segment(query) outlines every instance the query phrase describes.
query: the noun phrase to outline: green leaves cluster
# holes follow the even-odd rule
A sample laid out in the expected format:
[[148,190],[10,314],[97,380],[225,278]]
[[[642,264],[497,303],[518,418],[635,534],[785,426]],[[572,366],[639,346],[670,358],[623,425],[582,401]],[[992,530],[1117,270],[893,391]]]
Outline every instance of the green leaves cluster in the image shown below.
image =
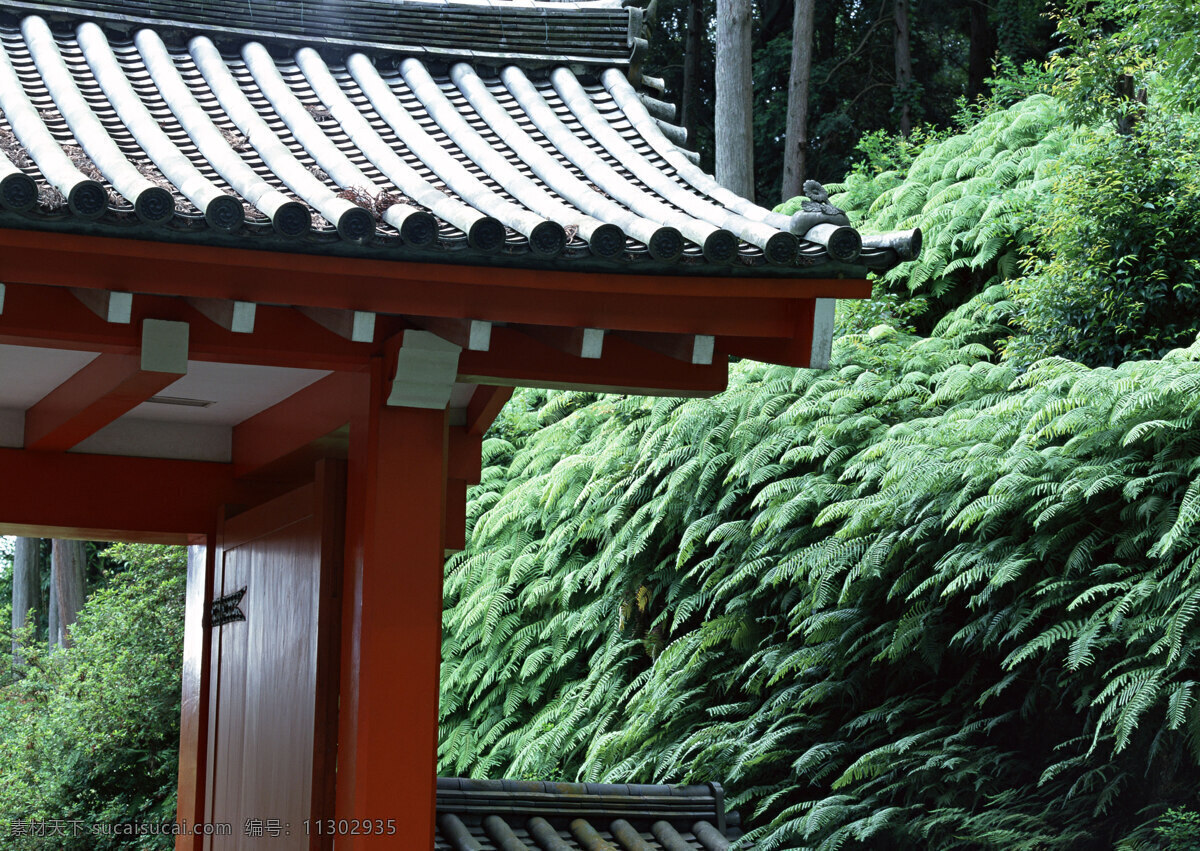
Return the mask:
[[[960,135],[876,146],[873,162],[836,187],[836,200],[866,232],[922,227],[926,246],[920,259],[880,278],[874,303],[841,312],[833,368],[819,373],[738,363],[729,390],[710,400],[657,400],[556,393],[530,402],[488,446],[486,480],[472,494],[470,548],[449,565],[445,618],[441,771],[476,775],[649,782],[724,781],[761,849],[1158,849],[1191,847],[1200,797],[1200,677],[1200,346],[1194,309],[1197,143],[1192,115],[1131,109],[1125,127],[1079,127],[1066,99],[1037,93],[1007,108],[984,108]],[[1154,51],[1136,70],[1177,107],[1195,82],[1175,73],[1193,61],[1134,32],[1129,42]],[[1122,24],[1133,29],[1161,14],[1185,21],[1175,0],[1155,0]]]
[[[1064,112],[1052,97],[1034,94],[1007,108],[984,111],[980,120],[959,134],[943,138],[933,136],[921,142],[910,163],[903,165],[913,149],[913,142],[898,142],[899,150],[888,149],[879,139],[868,139],[867,151],[883,168],[864,167],[850,174],[844,183],[828,186],[834,200],[866,234],[920,228],[925,240],[917,261],[903,264],[877,279],[873,304],[853,305],[844,324],[847,330],[864,330],[876,321],[897,319],[927,334],[947,312],[996,283],[1017,276],[1023,249],[1030,243],[1043,200],[1053,185],[1052,165],[1078,133],[1064,123]],[[803,199],[793,199],[776,209],[791,214]],[[902,164],[901,168],[887,168],[893,162]],[[889,308],[881,316],[879,305]]]
[[1151,821],[1169,804],[1194,802],[1200,755],[1200,710],[1196,702],[1200,470],[1197,433],[1200,345],[1165,359],[1096,370],[1053,358],[1023,373],[995,361],[987,346],[1015,306],[994,286],[921,339],[884,326],[838,341],[835,369],[822,373],[741,364],[731,390],[711,400],[600,399],[576,409],[569,393],[549,402],[572,412],[515,443],[489,442],[487,480],[473,492],[471,547],[449,568],[446,600],[441,771],[479,775],[634,781],[723,780],[748,815],[761,848],[1067,848],[1154,840]]
[[1113,0],[1067,0],[1054,14],[1058,29],[1058,39],[1068,47],[1051,56],[1050,66],[1059,83],[1054,90],[1078,122],[1093,125],[1111,123],[1128,128],[1144,113],[1145,104],[1175,112],[1195,110],[1200,104],[1200,34],[1195,25],[1198,10],[1195,0],[1145,0],[1134,5]]
[[157,823],[174,821],[179,739],[180,689],[186,567],[183,549],[121,544],[108,549],[103,556],[121,566],[105,587],[91,595],[71,631],[73,646],[49,652],[30,635],[23,636],[22,664],[14,671],[9,653],[0,654],[0,840],[23,849],[160,849],[173,847],[172,836],[95,836],[11,837],[11,824],[16,821],[78,820],[87,824],[121,822]]
[[1051,170],[1049,198],[1032,229],[1036,248],[1026,276],[1015,283],[1014,291],[1023,308],[1022,324],[1030,333],[1010,346],[1010,353],[1025,362],[1047,354],[1059,354],[1093,365],[1110,365],[1132,358],[1157,357],[1192,340],[1200,320],[1200,256],[1195,249],[1200,238],[1200,119],[1154,111],[1141,120],[1129,135],[1103,129],[1079,132],[1075,145]]

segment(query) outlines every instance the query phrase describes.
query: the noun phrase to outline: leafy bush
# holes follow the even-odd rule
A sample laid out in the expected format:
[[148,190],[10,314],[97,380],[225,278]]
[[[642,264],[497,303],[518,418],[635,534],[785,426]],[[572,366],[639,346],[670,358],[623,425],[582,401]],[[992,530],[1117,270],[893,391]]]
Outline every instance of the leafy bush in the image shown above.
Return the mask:
[[1053,178],[1032,229],[1037,256],[1013,289],[1022,308],[1022,324],[1030,333],[1013,341],[1008,352],[1019,360],[1029,361],[1049,354],[1062,355],[1092,365],[1113,365],[1127,359],[1157,357],[1190,341],[1200,326],[1200,257],[1195,249],[1200,240],[1200,121],[1154,113],[1127,135],[1102,130],[1081,134],[1067,156],[1061,158],[1053,168]]
[[708,401],[602,397],[579,408],[571,394],[552,397],[549,407],[570,411],[514,444],[489,440],[485,481],[471,494],[471,545],[448,569],[445,613],[441,771],[479,775],[623,781],[725,781],[763,848],[1110,848],[1172,804],[1190,804],[1200,773],[1200,711],[1195,700],[1200,502],[1196,473],[1200,343],[1165,360],[1097,370],[1052,358],[1023,373],[994,361],[987,345],[1015,306],[994,286],[921,339],[885,326],[837,342],[835,369],[817,372],[739,364],[730,390]]
[[[0,835],[9,840],[12,822],[80,819],[81,823],[164,822],[175,818],[186,556],[182,549],[118,544],[106,551],[105,557],[125,567],[89,598],[72,630],[73,646],[51,652],[25,634],[22,667],[14,672],[6,652],[0,670]],[[174,847],[171,837],[81,836],[13,837],[21,849],[161,849]]]
[[1174,808],[1166,812],[1160,819],[1160,823],[1155,826],[1155,832],[1166,848],[1176,851],[1200,851],[1200,813],[1181,808]]
[[[920,333],[928,333],[946,313],[996,283],[1017,275],[1023,250],[1030,243],[1041,197],[1051,189],[1050,166],[1068,145],[1076,131],[1064,126],[1064,114],[1054,99],[1038,93],[1004,109],[990,108],[964,113],[980,119],[962,133],[942,139],[936,135],[909,141],[880,136],[868,137],[862,150],[867,160],[841,184],[830,185],[834,203],[846,210],[855,224],[868,234],[921,227],[924,238],[922,253],[916,262],[903,264],[878,278],[872,302],[839,305],[841,329],[860,333],[880,321],[897,322]],[[794,198],[776,209],[791,215],[803,199]]]

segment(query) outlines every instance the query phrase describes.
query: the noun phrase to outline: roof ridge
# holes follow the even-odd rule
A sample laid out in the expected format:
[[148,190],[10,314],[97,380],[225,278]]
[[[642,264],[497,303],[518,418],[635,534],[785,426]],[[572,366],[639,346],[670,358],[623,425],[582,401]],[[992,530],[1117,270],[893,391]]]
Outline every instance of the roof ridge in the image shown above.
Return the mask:
[[182,41],[201,33],[218,42],[251,39],[297,46],[302,43],[321,48],[328,54],[357,51],[451,61],[461,59],[540,67],[562,64],[577,66],[629,67],[644,50],[641,8],[624,8],[610,0],[364,0],[334,9],[324,0],[277,0],[256,10],[237,0],[161,0],[151,6],[131,0],[8,0],[1,11],[14,18],[33,11],[53,22],[93,20],[107,31],[128,35],[140,27],[154,27],[165,39],[178,32]]

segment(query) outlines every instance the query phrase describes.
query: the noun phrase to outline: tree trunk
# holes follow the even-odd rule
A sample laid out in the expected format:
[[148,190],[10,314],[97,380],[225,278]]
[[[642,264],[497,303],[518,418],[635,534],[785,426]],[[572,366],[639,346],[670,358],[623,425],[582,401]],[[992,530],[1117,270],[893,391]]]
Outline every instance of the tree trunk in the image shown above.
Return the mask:
[[701,53],[703,48],[703,29],[702,0],[690,0],[687,7],[686,29],[683,62],[683,84],[681,114],[682,126],[686,129],[688,142],[694,148],[697,144],[697,132],[699,124],[698,113],[700,98]]
[[[39,538],[16,538],[13,563],[12,617],[14,664],[20,664],[20,657],[16,634],[30,622],[37,624],[36,612],[40,604],[40,576],[38,567],[40,544]],[[32,610],[33,614],[32,620],[28,617]]]
[[51,650],[61,646],[60,641],[59,612],[55,578],[56,568],[52,558],[49,588],[47,644]]
[[909,4],[907,0],[895,0],[894,7],[895,31],[894,43],[895,61],[896,96],[899,106],[899,130],[905,137],[910,136],[912,129],[912,114],[911,107],[913,92],[912,88],[913,74],[910,45]]
[[969,101],[974,101],[985,94],[985,81],[991,72],[991,65],[996,49],[996,36],[989,19],[988,6],[981,0],[972,0],[969,5],[969,54],[967,96]]
[[715,142],[716,178],[719,183],[737,194],[750,199],[754,198],[752,116],[753,94],[751,60],[751,26],[752,4],[749,0],[717,0],[716,92],[715,107]]
[[54,539],[52,550],[52,615],[58,615],[54,619],[55,629],[51,634],[52,646],[67,647],[70,643],[68,629],[75,621],[83,605],[85,593],[84,585],[86,562],[86,544],[82,541]]
[[806,178],[806,162],[808,142],[807,126],[813,50],[814,21],[816,10],[815,0],[795,0],[794,7],[791,64],[789,82],[785,140],[785,153],[781,199],[786,200],[801,194],[803,182]]

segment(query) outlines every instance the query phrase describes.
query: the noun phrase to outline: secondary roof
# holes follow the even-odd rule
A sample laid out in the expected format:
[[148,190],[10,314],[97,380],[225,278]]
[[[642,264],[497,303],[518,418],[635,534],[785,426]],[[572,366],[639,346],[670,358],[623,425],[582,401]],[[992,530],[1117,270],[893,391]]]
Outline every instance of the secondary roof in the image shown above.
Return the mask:
[[439,778],[437,784],[437,829],[434,851],[664,851],[725,851],[742,833],[737,813],[725,813],[723,790],[719,784],[687,785],[598,784]]

